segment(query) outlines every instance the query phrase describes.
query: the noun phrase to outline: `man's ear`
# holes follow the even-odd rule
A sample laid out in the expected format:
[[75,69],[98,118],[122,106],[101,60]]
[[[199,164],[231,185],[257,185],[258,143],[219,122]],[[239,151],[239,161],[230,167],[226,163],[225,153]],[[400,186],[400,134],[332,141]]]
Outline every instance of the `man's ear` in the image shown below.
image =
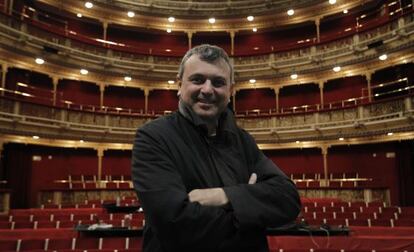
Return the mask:
[[181,93],[181,91],[180,91],[182,83],[181,80],[177,74],[176,80],[178,87],[177,96],[179,97]]

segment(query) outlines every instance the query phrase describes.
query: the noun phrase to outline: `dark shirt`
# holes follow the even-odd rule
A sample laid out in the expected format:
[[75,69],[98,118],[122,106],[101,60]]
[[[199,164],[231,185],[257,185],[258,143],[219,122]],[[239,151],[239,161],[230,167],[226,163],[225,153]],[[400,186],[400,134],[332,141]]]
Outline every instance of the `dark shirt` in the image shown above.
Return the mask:
[[[191,110],[186,109],[155,120],[145,125],[137,131],[132,154],[132,174],[134,185],[144,210],[146,223],[144,230],[143,252],[197,251],[220,252],[229,251],[264,252],[268,250],[265,232],[266,227],[283,225],[295,219],[300,210],[299,196],[294,185],[273,162],[264,156],[248,133],[236,126],[234,118],[230,110],[223,113],[219,121],[216,136],[208,136],[206,126]],[[188,193],[194,189],[212,188],[222,186],[230,202],[229,206],[219,207],[203,206],[196,202],[189,202]],[[253,172],[259,176],[255,185],[248,185],[248,179]]]

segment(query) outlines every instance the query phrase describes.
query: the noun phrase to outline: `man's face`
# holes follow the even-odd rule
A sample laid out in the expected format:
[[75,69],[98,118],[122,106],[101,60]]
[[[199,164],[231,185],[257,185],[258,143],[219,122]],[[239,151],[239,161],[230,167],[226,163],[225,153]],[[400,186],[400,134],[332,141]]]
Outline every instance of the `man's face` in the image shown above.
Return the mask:
[[193,55],[185,62],[182,80],[179,80],[179,89],[181,100],[185,102],[194,112],[204,120],[211,121],[218,119],[219,115],[225,110],[230,98],[232,86],[230,82],[230,68],[222,58],[213,64],[200,60],[199,55]]

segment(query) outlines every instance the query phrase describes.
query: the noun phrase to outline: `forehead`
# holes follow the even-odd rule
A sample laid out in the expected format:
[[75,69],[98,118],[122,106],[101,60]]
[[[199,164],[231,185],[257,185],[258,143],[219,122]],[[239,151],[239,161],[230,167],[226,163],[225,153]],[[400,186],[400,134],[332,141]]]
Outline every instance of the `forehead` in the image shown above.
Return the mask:
[[185,76],[189,76],[195,74],[210,75],[218,77],[222,77],[228,80],[230,79],[230,68],[229,66],[224,59],[219,59],[213,62],[209,62],[201,60],[199,56],[200,55],[193,55],[185,62],[184,66],[184,70],[183,75]]

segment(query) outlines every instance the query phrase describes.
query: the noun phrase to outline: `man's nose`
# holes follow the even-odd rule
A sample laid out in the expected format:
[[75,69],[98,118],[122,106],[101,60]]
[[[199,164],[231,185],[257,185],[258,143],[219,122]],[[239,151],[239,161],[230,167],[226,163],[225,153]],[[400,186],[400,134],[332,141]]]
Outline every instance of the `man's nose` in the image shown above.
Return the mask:
[[209,95],[213,93],[213,86],[210,80],[208,78],[204,83],[201,88],[201,92],[204,94]]

